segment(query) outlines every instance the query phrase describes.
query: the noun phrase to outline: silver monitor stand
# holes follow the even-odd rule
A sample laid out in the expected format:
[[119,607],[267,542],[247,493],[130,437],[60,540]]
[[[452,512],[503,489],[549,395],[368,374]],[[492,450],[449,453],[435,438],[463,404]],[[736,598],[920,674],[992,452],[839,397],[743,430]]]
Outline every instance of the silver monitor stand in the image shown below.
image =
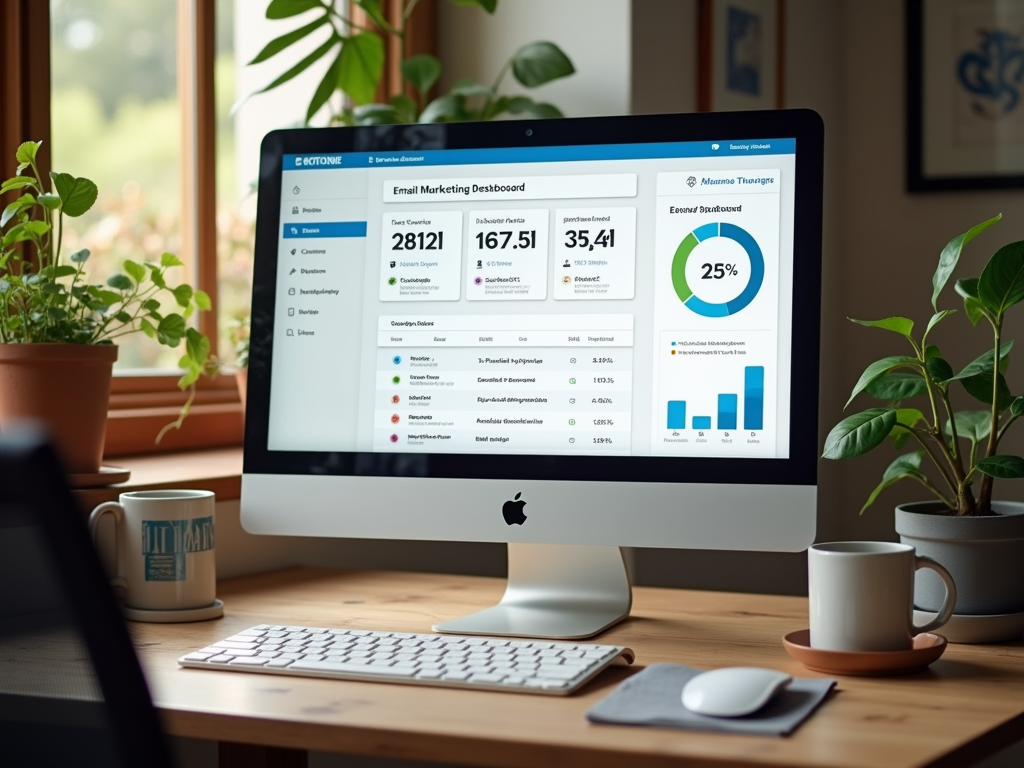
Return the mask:
[[627,617],[631,609],[632,592],[620,547],[509,543],[508,548],[508,580],[505,593],[497,605],[466,616],[434,625],[434,631],[453,634],[510,636],[566,640],[592,637]]

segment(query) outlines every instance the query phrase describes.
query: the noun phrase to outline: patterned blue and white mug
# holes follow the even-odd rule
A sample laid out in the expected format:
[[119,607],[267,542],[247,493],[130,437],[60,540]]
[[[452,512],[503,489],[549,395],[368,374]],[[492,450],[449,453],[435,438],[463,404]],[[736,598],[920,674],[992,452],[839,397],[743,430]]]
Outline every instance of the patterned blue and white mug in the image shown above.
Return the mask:
[[216,598],[216,580],[214,538],[215,493],[209,491],[195,490],[153,490],[121,493],[118,502],[103,503],[94,509],[89,520],[90,532],[95,542],[101,518],[108,513],[114,516],[116,577],[112,579],[113,586],[123,592],[125,604],[129,608],[145,610],[174,610],[200,608],[212,605]]

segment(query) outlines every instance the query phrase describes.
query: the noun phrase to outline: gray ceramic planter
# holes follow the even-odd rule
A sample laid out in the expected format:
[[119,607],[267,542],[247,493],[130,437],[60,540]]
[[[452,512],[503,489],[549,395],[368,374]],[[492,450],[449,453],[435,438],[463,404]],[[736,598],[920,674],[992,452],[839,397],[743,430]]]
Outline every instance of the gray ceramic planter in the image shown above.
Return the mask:
[[[896,529],[903,543],[914,546],[918,554],[933,558],[949,570],[957,586],[956,615],[983,615],[1024,613],[1024,502],[992,502],[995,515],[984,517],[957,517],[937,514],[945,507],[937,502],[920,502],[897,506],[896,511]],[[930,572],[918,571],[915,592],[915,607],[936,612],[943,601],[944,588],[939,578]]]

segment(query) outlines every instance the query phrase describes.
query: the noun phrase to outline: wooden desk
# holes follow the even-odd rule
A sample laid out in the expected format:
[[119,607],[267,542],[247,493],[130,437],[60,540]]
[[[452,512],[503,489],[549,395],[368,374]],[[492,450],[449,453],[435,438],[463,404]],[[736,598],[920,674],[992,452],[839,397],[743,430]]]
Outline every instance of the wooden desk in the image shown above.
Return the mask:
[[[855,767],[964,766],[1024,738],[1024,643],[995,646],[953,646],[925,673],[890,679],[840,678],[837,694],[790,738],[743,737],[588,724],[583,713],[632,672],[622,668],[606,671],[574,697],[565,698],[180,669],[176,657],[257,623],[425,631],[434,623],[494,603],[504,584],[494,579],[436,575],[295,569],[224,582],[219,587],[227,612],[222,620],[184,625],[131,625],[145,672],[170,734],[299,750],[318,750],[482,766],[546,768],[637,768],[675,766],[814,766]],[[805,598],[636,588],[632,618],[602,636],[601,641],[631,646],[637,653],[637,666],[666,661],[707,668],[740,664],[773,667],[799,676],[815,676],[787,656],[779,640],[784,633],[808,626]],[[302,764],[301,755],[279,750],[280,764]]]

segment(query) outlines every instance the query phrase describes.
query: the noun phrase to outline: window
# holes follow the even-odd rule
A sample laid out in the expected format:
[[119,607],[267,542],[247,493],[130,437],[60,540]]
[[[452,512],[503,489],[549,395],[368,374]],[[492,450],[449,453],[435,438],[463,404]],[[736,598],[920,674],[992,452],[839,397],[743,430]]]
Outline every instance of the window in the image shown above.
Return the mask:
[[[166,250],[177,254],[188,264],[179,277],[210,293],[215,308],[199,318],[200,325],[225,363],[233,360],[229,324],[248,313],[259,140],[269,129],[301,125],[305,106],[324,73],[313,66],[282,89],[246,102],[233,116],[229,113],[238,96],[263,86],[280,73],[296,50],[254,67],[245,66],[268,41],[309,21],[302,15],[281,22],[264,19],[267,0],[4,0],[0,7],[0,56],[6,77],[0,80],[0,151],[6,159],[25,138],[43,138],[42,164],[94,179],[102,194],[94,210],[67,229],[73,247],[90,247],[96,276],[105,278],[126,257],[151,258]],[[159,447],[152,443],[160,428],[174,418],[185,396],[176,389],[175,354],[134,336],[123,343],[112,392],[107,444],[107,455],[238,444],[242,433],[241,409],[232,376],[201,380],[192,412],[181,430],[169,432]],[[387,79],[397,77],[397,65],[390,67]]]

